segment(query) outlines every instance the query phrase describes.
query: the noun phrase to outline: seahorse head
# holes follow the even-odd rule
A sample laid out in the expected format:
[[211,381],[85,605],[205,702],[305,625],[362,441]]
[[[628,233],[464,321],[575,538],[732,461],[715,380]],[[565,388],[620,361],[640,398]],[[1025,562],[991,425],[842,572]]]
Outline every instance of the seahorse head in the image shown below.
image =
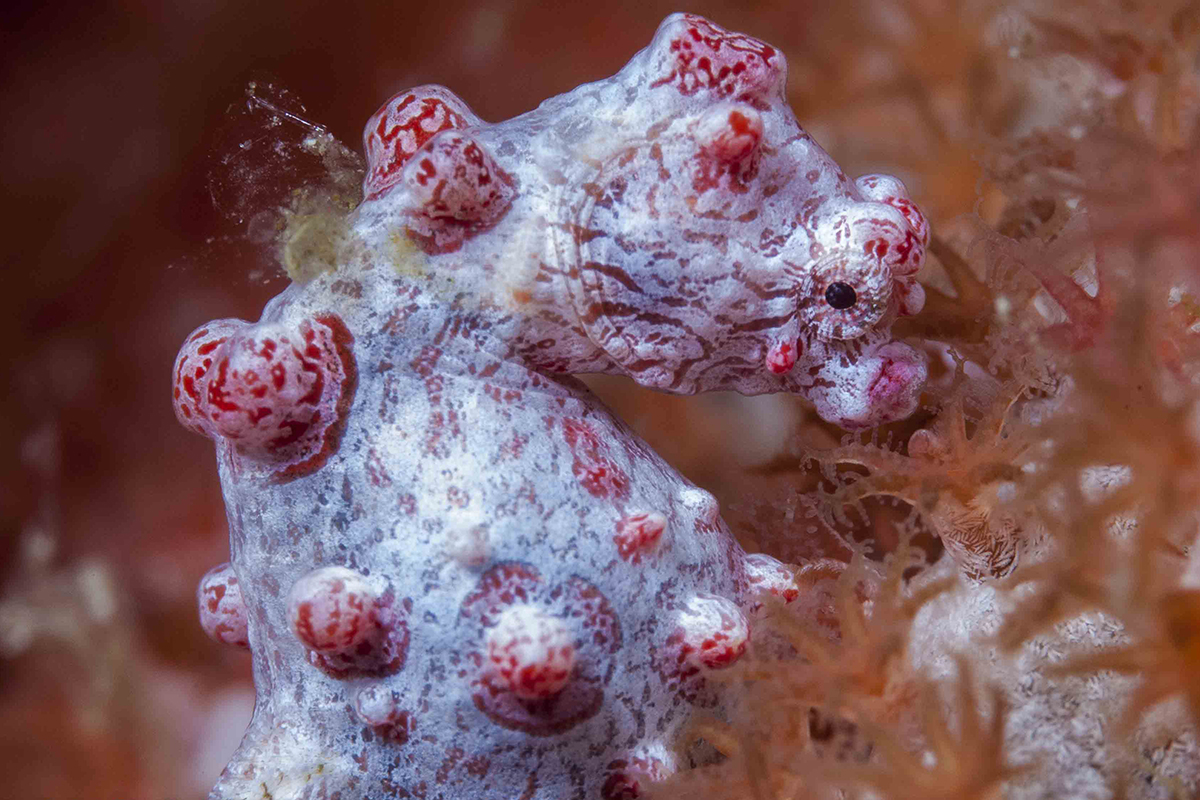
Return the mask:
[[850,429],[907,416],[915,408],[926,373],[922,356],[911,347],[891,340],[890,327],[897,315],[918,313],[925,298],[914,276],[922,262],[930,229],[899,179],[874,174],[852,181],[796,122],[784,98],[785,61],[767,44],[690,15],[674,15],[664,22],[650,47],[635,57],[615,79],[628,87],[631,100],[614,119],[619,142],[591,158],[598,166],[579,185],[572,229],[575,262],[570,283],[571,300],[586,335],[623,371],[645,386],[681,393],[720,389],[752,394],[790,390],[811,398],[821,415]]

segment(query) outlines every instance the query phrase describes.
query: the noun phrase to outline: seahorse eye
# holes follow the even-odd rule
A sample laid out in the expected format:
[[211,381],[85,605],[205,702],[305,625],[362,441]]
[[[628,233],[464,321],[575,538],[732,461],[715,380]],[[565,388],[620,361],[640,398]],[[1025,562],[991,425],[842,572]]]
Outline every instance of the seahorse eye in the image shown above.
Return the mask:
[[853,287],[843,282],[834,282],[829,285],[825,292],[825,298],[827,303],[833,308],[839,310],[847,309],[855,305],[857,298],[856,292]]

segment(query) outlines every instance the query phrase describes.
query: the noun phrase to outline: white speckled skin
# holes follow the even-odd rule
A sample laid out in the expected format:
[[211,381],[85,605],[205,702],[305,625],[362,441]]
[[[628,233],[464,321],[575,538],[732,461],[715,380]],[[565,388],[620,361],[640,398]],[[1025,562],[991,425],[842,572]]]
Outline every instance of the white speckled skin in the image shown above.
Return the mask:
[[[182,422],[215,439],[231,529],[233,563],[247,616],[258,700],[250,730],[211,798],[239,798],[633,798],[648,778],[687,766],[676,737],[695,706],[720,702],[704,675],[735,662],[763,593],[797,596],[785,568],[759,555],[752,562],[730,537],[711,494],[689,485],[568,374],[613,371],[668,391],[801,392],[828,418],[856,428],[910,413],[926,373],[919,355],[887,337],[892,317],[920,309],[913,280],[928,230],[896,180],[879,176],[852,183],[798,126],[783,100],[784,58],[770,47],[692,16],[674,15],[618,76],[579,88],[511,121],[485,126],[444,88],[408,92],[430,109],[428,129],[387,148],[388,109],[405,104],[400,94],[368,124],[366,201],[350,216],[337,270],[292,286],[268,305],[259,324],[219,320],[189,337],[176,364],[176,408]],[[526,617],[572,642],[571,677],[512,692],[487,675],[488,632]],[[839,311],[824,302],[825,289],[836,280],[854,287],[858,304]],[[354,645],[309,651],[303,642],[331,640]],[[311,629],[314,618],[329,626],[329,637]]]

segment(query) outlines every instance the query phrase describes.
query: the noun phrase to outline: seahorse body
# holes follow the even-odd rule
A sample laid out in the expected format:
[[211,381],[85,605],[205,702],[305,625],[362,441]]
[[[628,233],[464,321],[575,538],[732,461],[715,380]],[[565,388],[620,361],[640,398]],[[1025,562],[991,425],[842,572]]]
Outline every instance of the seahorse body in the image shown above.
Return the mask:
[[256,324],[224,319],[202,327],[186,340],[175,366],[175,405],[181,422],[215,440],[231,531],[232,563],[210,572],[200,584],[201,621],[215,638],[252,649],[258,702],[244,742],[211,797],[631,798],[650,780],[689,765],[680,733],[693,709],[721,702],[711,674],[738,661],[757,615],[797,596],[790,570],[767,556],[745,554],[730,537],[713,496],[683,479],[569,375],[610,371],[666,391],[800,392],[827,418],[855,428],[911,413],[926,372],[920,355],[887,335],[892,318],[921,308],[917,270],[929,231],[899,182],[881,175],[850,181],[798,125],[783,101],[784,58],[772,47],[692,15],[674,15],[617,76],[578,88],[512,120],[489,126],[444,87],[422,87],[395,96],[367,123],[365,201],[351,214],[338,268],[275,297]]

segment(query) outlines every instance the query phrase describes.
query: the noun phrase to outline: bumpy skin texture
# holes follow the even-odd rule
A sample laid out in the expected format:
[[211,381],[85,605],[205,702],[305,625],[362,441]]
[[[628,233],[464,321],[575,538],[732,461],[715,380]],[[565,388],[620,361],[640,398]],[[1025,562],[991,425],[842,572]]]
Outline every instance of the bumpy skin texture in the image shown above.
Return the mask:
[[925,376],[914,350],[887,338],[895,314],[920,310],[920,290],[911,277],[921,262],[927,227],[897,181],[879,176],[852,183],[798,126],[783,102],[784,60],[772,47],[690,15],[674,15],[620,74],[548,101],[523,117],[487,126],[442,87],[422,87],[393,97],[367,124],[365,202],[350,216],[339,268],[277,296],[256,324],[224,319],[202,327],[186,341],[175,366],[175,404],[181,422],[215,440],[231,531],[233,566],[206,582],[237,580],[238,603],[205,611],[247,625],[258,696],[253,722],[212,798],[634,798],[648,780],[688,766],[676,738],[695,708],[720,704],[711,673],[738,661],[756,615],[799,594],[789,569],[765,556],[747,556],[732,540],[711,494],[687,483],[569,375],[610,371],[667,391],[800,391],[827,417],[854,428],[909,414]]

